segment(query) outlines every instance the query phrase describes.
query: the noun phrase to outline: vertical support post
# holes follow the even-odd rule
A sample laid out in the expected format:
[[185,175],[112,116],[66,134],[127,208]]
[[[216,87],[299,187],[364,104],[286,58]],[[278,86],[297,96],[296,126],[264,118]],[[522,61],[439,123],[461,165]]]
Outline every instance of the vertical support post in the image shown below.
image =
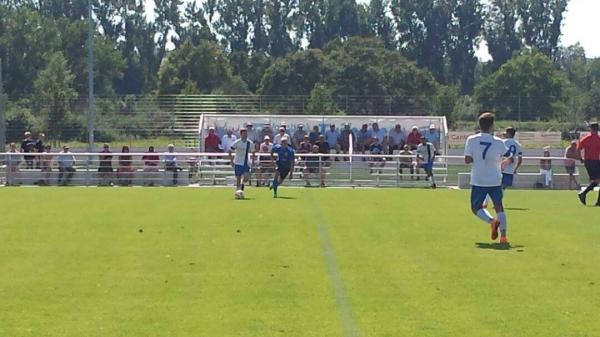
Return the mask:
[[5,101],[3,84],[2,63],[2,58],[0,58],[0,153],[5,152],[6,148],[6,128],[5,107]]
[[[94,40],[94,26],[92,14],[93,14],[92,5],[92,0],[88,0],[88,43],[88,102],[87,121],[88,141],[87,152],[92,153],[94,146]],[[86,163],[86,186],[90,185],[89,184],[90,167],[92,162],[92,157],[90,154]]]

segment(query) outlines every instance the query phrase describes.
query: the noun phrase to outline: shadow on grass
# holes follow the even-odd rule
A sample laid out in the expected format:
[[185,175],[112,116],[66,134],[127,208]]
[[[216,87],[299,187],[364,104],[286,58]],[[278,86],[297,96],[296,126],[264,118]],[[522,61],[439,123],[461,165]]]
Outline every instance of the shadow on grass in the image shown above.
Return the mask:
[[295,200],[298,198],[292,197],[282,196],[278,196],[277,199],[290,200]]
[[517,250],[517,252],[521,252],[525,251],[523,250],[524,246],[522,245],[517,245],[497,243],[498,242],[490,243],[486,243],[476,242],[476,248],[480,249],[497,250]]
[[513,211],[529,211],[529,209],[527,208],[507,208],[509,207],[505,208],[506,210]]

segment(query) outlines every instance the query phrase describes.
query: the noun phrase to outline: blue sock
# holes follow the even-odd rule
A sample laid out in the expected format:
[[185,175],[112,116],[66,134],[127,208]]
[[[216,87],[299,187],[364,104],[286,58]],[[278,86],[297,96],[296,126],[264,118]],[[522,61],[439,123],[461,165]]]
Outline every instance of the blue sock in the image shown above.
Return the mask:
[[277,189],[279,185],[279,183],[277,179],[274,179],[272,185],[275,192],[276,193],[277,193]]
[[507,218],[505,212],[501,212],[497,213],[498,220],[500,221],[500,229],[502,236],[506,236],[507,226]]

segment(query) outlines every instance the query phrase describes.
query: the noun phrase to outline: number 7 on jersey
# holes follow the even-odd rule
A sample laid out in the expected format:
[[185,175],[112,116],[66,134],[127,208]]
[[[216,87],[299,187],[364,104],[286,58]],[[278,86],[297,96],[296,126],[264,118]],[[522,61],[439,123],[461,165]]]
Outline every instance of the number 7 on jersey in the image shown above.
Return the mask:
[[492,144],[491,142],[480,142],[480,145],[484,146],[485,148],[482,155],[483,155],[483,160],[487,159],[486,158],[487,153]]

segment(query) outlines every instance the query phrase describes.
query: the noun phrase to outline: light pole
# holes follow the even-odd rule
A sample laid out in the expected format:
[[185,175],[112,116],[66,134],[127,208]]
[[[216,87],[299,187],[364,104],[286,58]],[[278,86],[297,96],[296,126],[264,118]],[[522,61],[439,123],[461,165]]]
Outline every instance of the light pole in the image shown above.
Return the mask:
[[88,152],[92,152],[94,145],[94,40],[94,25],[92,15],[92,0],[88,0],[88,106],[87,117],[88,121],[87,125],[88,131]]
[[4,91],[3,87],[2,64],[2,58],[0,58],[0,152],[5,152],[6,138],[6,127],[5,108]]

